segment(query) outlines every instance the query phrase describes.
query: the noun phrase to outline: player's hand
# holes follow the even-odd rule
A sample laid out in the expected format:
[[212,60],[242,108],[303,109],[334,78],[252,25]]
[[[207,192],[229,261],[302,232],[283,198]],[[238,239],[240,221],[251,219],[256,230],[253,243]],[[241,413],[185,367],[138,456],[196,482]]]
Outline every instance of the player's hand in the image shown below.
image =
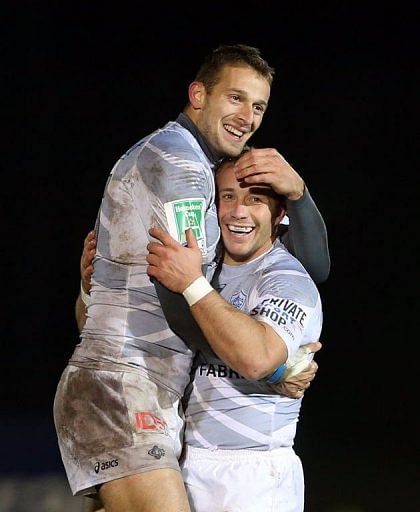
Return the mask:
[[149,276],[154,277],[167,288],[173,292],[182,293],[193,281],[202,276],[202,255],[196,239],[191,229],[186,230],[187,247],[183,246],[166,232],[158,228],[151,228],[148,233],[160,242],[150,242],[147,246],[149,253],[146,259],[148,263],[147,272]]
[[[315,377],[318,370],[318,365],[315,361],[311,361],[306,368],[299,373],[277,383],[271,385],[272,388],[276,393],[284,395],[290,398],[302,398],[306,390],[310,387],[311,383]],[[322,344],[318,341],[307,344],[308,352],[316,353],[322,348]]]
[[90,292],[91,284],[91,278],[93,271],[93,260],[95,256],[96,252],[96,244],[95,233],[92,229],[87,235],[84,240],[83,250],[80,261],[80,269],[82,285],[85,292],[88,293]]
[[237,179],[242,179],[248,184],[263,184],[271,186],[276,193],[283,195],[290,200],[296,200],[303,196],[304,190],[304,182],[300,176],[290,165],[278,151],[272,148],[266,148],[264,149],[251,149],[239,158],[234,167],[235,174]]

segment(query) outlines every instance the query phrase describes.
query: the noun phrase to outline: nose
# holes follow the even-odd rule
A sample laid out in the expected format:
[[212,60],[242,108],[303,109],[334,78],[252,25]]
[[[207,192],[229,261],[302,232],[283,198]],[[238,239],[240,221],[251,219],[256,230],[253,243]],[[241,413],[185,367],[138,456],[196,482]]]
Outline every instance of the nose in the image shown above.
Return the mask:
[[232,204],[232,209],[230,213],[231,217],[235,219],[243,219],[248,217],[248,212],[247,207],[243,204],[236,202],[233,206]]
[[238,111],[238,116],[244,124],[250,125],[251,126],[254,120],[254,108],[252,104],[249,104],[245,102],[241,105],[241,108],[239,112]]

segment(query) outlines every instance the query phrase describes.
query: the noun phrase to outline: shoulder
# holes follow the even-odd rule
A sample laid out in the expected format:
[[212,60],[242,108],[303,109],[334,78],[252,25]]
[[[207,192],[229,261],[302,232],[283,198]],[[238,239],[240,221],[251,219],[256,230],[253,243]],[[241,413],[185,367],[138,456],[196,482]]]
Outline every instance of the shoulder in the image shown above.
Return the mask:
[[143,139],[145,148],[146,146],[153,151],[154,148],[169,157],[172,155],[178,158],[184,158],[187,160],[193,160],[202,159],[204,154],[195,137],[186,129],[178,123],[174,122],[169,122],[162,128],[154,132],[147,138]]
[[306,276],[311,279],[306,270],[299,260],[290,253],[279,239],[276,239],[273,244],[272,248],[267,253],[261,263],[260,267],[265,272],[269,272],[273,270],[280,271],[295,273]]
[[297,301],[309,305],[313,305],[319,300],[319,293],[315,283],[300,262],[292,255],[288,252],[280,242],[276,242],[273,246],[273,248],[267,255],[260,268],[260,275],[257,285],[259,295],[272,294]]

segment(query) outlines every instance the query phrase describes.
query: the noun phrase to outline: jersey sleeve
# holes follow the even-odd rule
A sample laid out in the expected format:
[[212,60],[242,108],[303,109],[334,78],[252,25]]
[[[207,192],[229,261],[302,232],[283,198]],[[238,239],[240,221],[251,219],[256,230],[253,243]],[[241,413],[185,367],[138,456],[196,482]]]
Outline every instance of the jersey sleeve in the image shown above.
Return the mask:
[[[148,195],[148,203],[152,207],[150,224],[157,226],[165,230],[182,245],[186,243],[185,230],[190,227],[193,231],[206,263],[212,260],[219,235],[216,210],[214,205],[215,191],[213,172],[209,162],[195,140],[191,135],[174,131],[159,133],[150,140],[146,141],[137,159],[136,163],[140,178]],[[138,198],[139,209],[144,199],[144,195]]]
[[287,201],[287,208],[289,220],[289,224],[286,235],[281,238],[284,244],[287,248],[302,264],[316,283],[321,283],[327,279],[330,271],[330,259],[326,227],[323,218],[311,196],[308,190],[305,187],[305,192],[303,197],[296,201]]
[[318,291],[309,277],[295,273],[284,273],[280,271],[273,271],[264,276],[257,287],[253,292],[251,299],[252,307],[250,314],[257,320],[269,324],[287,345],[289,358],[293,357],[306,336],[312,324],[312,318],[317,311],[319,298]]

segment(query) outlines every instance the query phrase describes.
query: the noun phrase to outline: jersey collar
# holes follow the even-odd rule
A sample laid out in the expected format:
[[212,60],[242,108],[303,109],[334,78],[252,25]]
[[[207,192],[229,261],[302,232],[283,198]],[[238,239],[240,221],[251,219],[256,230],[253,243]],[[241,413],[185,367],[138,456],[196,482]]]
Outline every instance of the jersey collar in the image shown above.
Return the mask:
[[201,148],[207,157],[214,166],[219,163],[221,159],[210,147],[207,141],[190,118],[184,113],[180,113],[175,121],[186,129],[195,137]]

